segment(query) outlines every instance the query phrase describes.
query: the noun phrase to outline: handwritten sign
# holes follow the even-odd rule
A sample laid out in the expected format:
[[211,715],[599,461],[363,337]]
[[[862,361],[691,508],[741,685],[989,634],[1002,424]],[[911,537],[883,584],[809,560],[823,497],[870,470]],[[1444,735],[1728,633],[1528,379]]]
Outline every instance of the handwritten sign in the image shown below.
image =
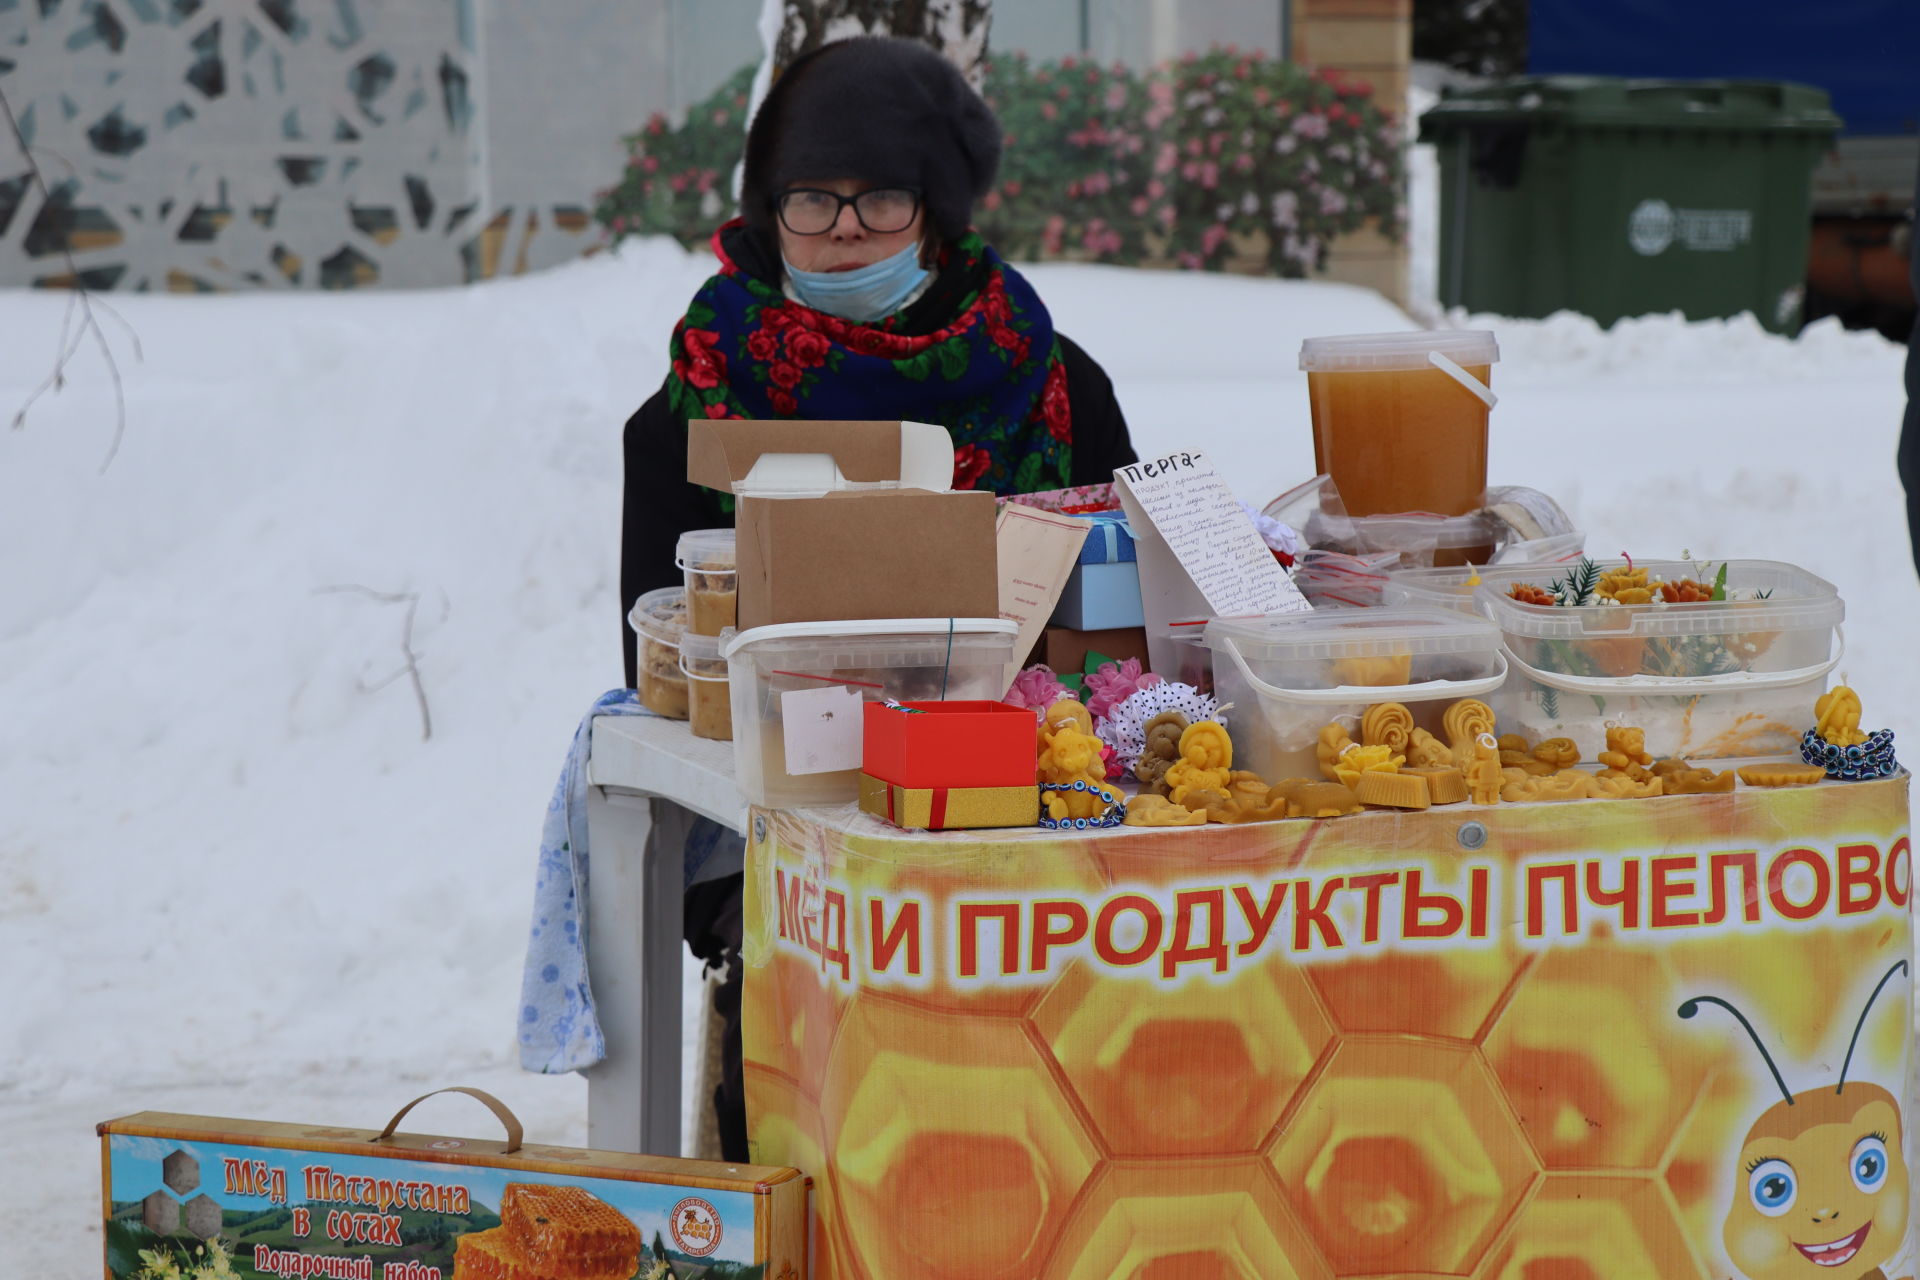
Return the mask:
[[859,691],[847,686],[836,685],[812,689],[787,691],[780,695],[786,770],[791,777],[860,768],[863,759],[863,700]]
[[[1305,610],[1310,607],[1273,556],[1226,483],[1200,451],[1185,451],[1117,469],[1115,484],[1137,535],[1149,524],[1204,601],[1206,614],[1217,617]],[[1146,553],[1142,553],[1143,586],[1151,571]]]

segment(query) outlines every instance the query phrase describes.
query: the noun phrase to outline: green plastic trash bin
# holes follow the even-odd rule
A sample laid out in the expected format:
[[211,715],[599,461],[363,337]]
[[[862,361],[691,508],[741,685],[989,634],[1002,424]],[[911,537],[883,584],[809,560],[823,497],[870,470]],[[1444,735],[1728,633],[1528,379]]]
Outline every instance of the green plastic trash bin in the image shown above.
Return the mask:
[[1793,332],[1799,324],[1808,252],[1812,168],[1841,125],[1824,91],[1796,84],[1755,81],[1658,81],[1572,76],[1524,77],[1448,96],[1421,117],[1421,139],[1435,143],[1442,173],[1438,294],[1443,306],[1511,316],[1538,317],[1571,308],[1608,325],[1620,317],[1679,310],[1692,319],[1751,312],[1771,330]]

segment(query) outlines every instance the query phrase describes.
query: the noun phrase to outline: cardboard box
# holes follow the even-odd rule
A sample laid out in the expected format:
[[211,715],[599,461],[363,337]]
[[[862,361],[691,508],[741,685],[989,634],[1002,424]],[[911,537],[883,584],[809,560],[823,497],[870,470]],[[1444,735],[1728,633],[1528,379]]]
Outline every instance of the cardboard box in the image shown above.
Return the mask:
[[865,811],[901,827],[931,830],[1035,826],[1039,818],[1039,792],[1035,781],[1019,786],[968,788],[910,788],[886,782],[863,772],[860,776],[859,806]]
[[864,704],[863,772],[876,778],[910,788],[1035,787],[1037,719],[1031,710],[996,701],[907,701],[896,708],[877,701]]
[[1044,663],[1057,673],[1081,672],[1089,652],[1101,653],[1116,661],[1139,659],[1144,669],[1148,664],[1148,644],[1145,628],[1137,627],[1109,630],[1082,630],[1056,626],[1047,628],[1035,661]]
[[742,630],[779,623],[910,617],[993,617],[1000,612],[994,498],[986,492],[951,492],[952,444],[944,427],[904,422],[695,420],[689,421],[688,479],[737,495],[738,626]]
[[146,1112],[101,1124],[106,1278],[130,1280],[145,1267],[142,1250],[171,1253],[192,1276],[217,1237],[238,1275],[364,1277],[368,1280],[451,1280],[453,1276],[630,1277],[664,1262],[683,1277],[727,1262],[742,1280],[775,1280],[807,1273],[807,1181],[795,1169],[723,1164],[546,1146],[521,1146],[514,1122],[507,1141],[465,1139]]

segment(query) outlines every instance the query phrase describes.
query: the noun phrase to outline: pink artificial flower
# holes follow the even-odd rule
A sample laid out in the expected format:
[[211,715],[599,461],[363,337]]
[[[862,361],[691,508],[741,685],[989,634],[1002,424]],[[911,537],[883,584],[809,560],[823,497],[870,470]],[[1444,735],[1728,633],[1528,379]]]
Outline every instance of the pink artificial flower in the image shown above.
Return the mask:
[[1107,662],[1085,677],[1086,701],[1089,712],[1098,720],[1110,716],[1120,703],[1139,690],[1161,682],[1160,676],[1144,671],[1138,658],[1129,658],[1122,662]]
[[1044,664],[1037,664],[1020,672],[1002,701],[1012,705],[1024,707],[1034,712],[1037,721],[1048,707],[1059,701],[1074,698],[1073,692],[1059,682],[1053,670]]

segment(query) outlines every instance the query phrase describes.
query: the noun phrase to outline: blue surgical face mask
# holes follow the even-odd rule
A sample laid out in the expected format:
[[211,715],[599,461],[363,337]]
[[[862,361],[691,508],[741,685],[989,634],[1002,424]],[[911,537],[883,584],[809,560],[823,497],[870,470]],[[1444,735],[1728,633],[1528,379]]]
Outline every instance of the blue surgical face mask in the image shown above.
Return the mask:
[[889,258],[851,270],[828,272],[803,271],[786,262],[785,268],[798,300],[806,306],[861,324],[870,324],[896,312],[931,273],[919,263],[920,246],[916,241]]

